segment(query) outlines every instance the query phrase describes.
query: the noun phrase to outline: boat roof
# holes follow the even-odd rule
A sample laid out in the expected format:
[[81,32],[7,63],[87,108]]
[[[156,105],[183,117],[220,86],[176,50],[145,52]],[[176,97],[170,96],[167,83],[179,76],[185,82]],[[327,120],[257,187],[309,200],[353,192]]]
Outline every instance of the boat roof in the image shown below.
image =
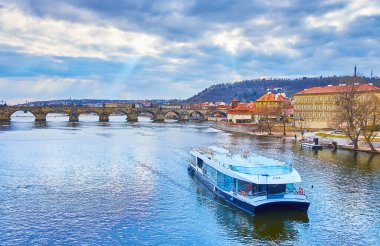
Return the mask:
[[272,176],[290,174],[293,170],[292,166],[284,162],[259,155],[243,150],[241,154],[233,154],[228,150],[224,148],[215,146],[209,146],[211,147],[197,149],[201,154],[205,154],[211,157],[219,164],[233,171],[245,174],[253,175]]

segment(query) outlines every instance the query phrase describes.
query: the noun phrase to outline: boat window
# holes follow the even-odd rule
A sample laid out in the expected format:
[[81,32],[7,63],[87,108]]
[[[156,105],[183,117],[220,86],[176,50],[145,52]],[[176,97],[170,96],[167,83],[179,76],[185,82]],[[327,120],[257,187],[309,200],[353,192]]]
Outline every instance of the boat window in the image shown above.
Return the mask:
[[218,172],[217,175],[217,186],[226,191],[230,191],[235,189],[234,186],[234,178],[231,177],[224,174],[220,172]]
[[286,190],[287,194],[289,192],[291,192],[295,190],[295,185],[292,183],[288,183],[290,184],[286,184]]
[[275,194],[284,193],[286,188],[286,184],[271,184],[269,185],[268,186],[268,194]]
[[291,167],[287,165],[277,166],[262,166],[252,167],[240,166],[232,165],[231,168],[231,170],[242,173],[247,174],[253,175],[264,174],[273,175],[273,176],[277,175],[281,175],[289,173],[293,172],[292,171]]
[[197,166],[200,168],[202,168],[203,164],[203,160],[199,158],[197,158]]
[[259,187],[259,192],[266,192],[267,190],[267,185],[265,184],[260,184]]
[[238,192],[242,192],[242,191],[246,193],[247,194],[251,194],[255,193],[254,189],[253,184],[242,180],[238,180]]
[[208,165],[204,163],[204,168],[206,177],[210,180],[215,184],[217,183],[217,171],[215,169]]

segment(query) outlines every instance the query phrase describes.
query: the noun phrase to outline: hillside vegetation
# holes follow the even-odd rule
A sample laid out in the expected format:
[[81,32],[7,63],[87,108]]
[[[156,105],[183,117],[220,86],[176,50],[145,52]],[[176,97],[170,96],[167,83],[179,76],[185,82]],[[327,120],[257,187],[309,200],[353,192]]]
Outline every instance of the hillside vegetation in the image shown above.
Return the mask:
[[[187,103],[212,102],[222,101],[225,102],[230,102],[234,97],[243,102],[254,101],[268,90],[272,91],[278,88],[283,89],[278,92],[284,92],[288,96],[294,96],[292,95],[306,88],[318,86],[336,85],[340,83],[344,83],[345,77],[335,77],[307,77],[292,79],[281,78],[277,79],[261,79],[247,80],[231,83],[224,83],[211,86],[186,100]],[[380,78],[371,78],[363,77],[363,82],[370,83],[380,87]]]

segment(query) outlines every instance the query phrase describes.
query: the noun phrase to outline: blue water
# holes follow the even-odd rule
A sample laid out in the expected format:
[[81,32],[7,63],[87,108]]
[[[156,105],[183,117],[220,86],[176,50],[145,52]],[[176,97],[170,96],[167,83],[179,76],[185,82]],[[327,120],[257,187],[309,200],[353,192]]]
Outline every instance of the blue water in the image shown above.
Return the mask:
[[[83,122],[72,124],[51,118],[46,125],[39,125],[32,122],[14,122],[9,126],[0,126],[0,245],[41,245],[56,244],[73,245],[82,244],[97,245],[101,244],[148,245],[276,245],[380,245],[380,157],[345,151],[334,152],[327,150],[316,152],[301,149],[291,141],[272,138],[259,138],[222,132],[211,128],[209,123],[156,123],[146,122],[128,123],[117,121],[111,123]],[[292,163],[302,177],[305,189],[311,203],[308,213],[284,211],[259,215],[252,217],[219,199],[194,177],[187,174],[187,161],[190,149],[197,146],[225,144],[234,149],[246,149],[264,156]]]

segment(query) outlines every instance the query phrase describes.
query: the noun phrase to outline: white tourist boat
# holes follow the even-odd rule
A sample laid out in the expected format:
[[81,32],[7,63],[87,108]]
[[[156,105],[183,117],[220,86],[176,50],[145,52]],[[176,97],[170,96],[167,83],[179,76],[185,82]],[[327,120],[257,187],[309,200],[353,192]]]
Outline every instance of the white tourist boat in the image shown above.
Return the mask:
[[295,209],[307,211],[310,203],[306,197],[304,189],[299,186],[301,178],[298,172],[290,165],[283,162],[254,154],[244,151],[239,155],[235,155],[225,148],[212,146],[207,148],[198,148],[191,151],[191,157],[189,165],[189,171],[194,174],[220,197],[230,203],[251,214],[255,214],[263,210],[283,208],[288,209]]

